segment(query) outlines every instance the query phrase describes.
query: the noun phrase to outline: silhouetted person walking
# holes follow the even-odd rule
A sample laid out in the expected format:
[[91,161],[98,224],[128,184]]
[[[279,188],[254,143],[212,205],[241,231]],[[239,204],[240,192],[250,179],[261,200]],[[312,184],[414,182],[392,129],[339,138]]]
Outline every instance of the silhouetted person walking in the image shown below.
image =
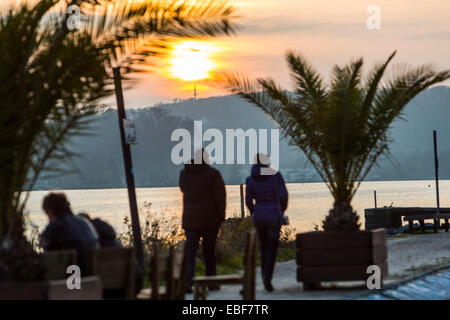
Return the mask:
[[81,270],[83,276],[86,272],[88,254],[88,250],[100,247],[95,233],[84,219],[73,214],[68,201],[64,193],[51,193],[43,198],[42,207],[49,219],[49,223],[41,235],[41,245],[45,251],[72,249],[77,251],[77,263]]
[[253,223],[257,232],[260,244],[262,276],[265,288],[269,292],[273,291],[272,279],[279,242],[282,215],[287,208],[288,200],[288,193],[282,175],[268,166],[270,159],[265,154],[257,154],[256,159],[256,164],[252,166],[251,172],[251,176],[246,179],[246,204],[252,216]]
[[187,243],[187,272],[188,292],[192,292],[192,280],[195,274],[195,259],[200,239],[201,238],[207,276],[216,275],[216,257],[215,250],[218,231],[225,218],[226,194],[224,182],[219,171],[209,166],[209,155],[205,152],[202,154],[203,149],[195,152],[194,159],[190,161],[180,173],[179,184],[180,188],[183,193],[183,210],[182,227],[185,231]]

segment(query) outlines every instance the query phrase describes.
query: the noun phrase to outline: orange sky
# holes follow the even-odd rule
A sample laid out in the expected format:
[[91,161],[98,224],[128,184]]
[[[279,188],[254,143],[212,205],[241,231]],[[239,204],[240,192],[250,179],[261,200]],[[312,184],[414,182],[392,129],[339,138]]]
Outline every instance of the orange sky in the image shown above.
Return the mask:
[[[431,62],[440,67],[450,68],[450,1],[436,0],[250,0],[231,0],[241,17],[238,21],[243,27],[236,36],[219,38],[209,43],[219,49],[211,55],[217,70],[239,71],[252,76],[271,76],[290,89],[288,73],[284,60],[284,54],[289,48],[306,55],[322,74],[327,75],[334,63],[343,63],[352,58],[363,56],[366,61],[366,69],[374,63],[385,59],[393,50],[399,50],[395,61],[416,64]],[[152,73],[139,75],[140,82],[125,93],[126,107],[146,107],[161,101],[169,102],[176,98],[188,98],[193,96],[193,83],[184,81],[171,77],[169,71],[170,61],[166,59],[152,61],[157,63],[158,69]],[[381,30],[369,30],[366,25],[368,15],[366,11],[370,5],[378,5],[381,9]],[[198,81],[199,98],[225,93],[199,82]],[[0,0],[0,4],[4,3],[10,0]]]
[[[233,0],[238,12],[242,17],[239,21],[243,26],[237,36],[216,39],[211,43],[221,49],[214,57],[221,69],[232,71],[238,70],[252,76],[271,76],[289,88],[288,71],[284,62],[284,54],[287,49],[293,49],[306,55],[322,74],[328,74],[334,63],[344,63],[351,58],[363,56],[369,68],[373,63],[387,58],[392,51],[399,50],[395,61],[416,64],[432,62],[440,67],[450,68],[450,1],[432,0],[388,0],[382,1],[346,0]],[[170,101],[174,98],[188,98],[193,96],[193,83],[167,77],[167,62],[161,61],[160,71],[142,76],[141,82],[126,93],[127,106],[144,107],[160,101]],[[369,16],[366,11],[369,6],[376,4],[381,8],[381,30],[369,30],[366,25],[366,21]],[[216,88],[199,85],[199,97],[225,94]]]

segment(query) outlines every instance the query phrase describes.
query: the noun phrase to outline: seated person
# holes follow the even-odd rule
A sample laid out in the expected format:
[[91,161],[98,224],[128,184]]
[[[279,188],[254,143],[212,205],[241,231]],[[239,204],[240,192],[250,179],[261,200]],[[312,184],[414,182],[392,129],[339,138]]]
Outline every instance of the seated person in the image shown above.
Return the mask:
[[87,213],[80,213],[78,215],[84,218],[92,224],[96,231],[101,248],[110,247],[123,248],[122,244],[117,240],[116,232],[112,226],[100,218],[96,218],[92,219]]
[[[87,213],[81,213],[77,215],[86,220],[89,224],[95,228],[95,231],[98,236],[98,240],[102,248],[123,248],[123,246],[117,238],[116,233],[113,227],[105,221],[99,218],[92,219]],[[137,294],[142,289],[143,275],[143,269],[136,260],[135,263],[135,277],[136,281],[135,288]],[[115,298],[120,297],[124,294],[122,291],[112,290],[105,290],[105,298]]]
[[49,219],[49,223],[41,235],[41,244],[44,251],[63,250],[72,249],[77,251],[77,263],[81,270],[82,276],[87,274],[87,267],[88,251],[91,249],[99,248],[99,244],[97,240],[97,236],[85,220],[73,214],[68,201],[64,193],[49,193],[43,200],[42,207]]

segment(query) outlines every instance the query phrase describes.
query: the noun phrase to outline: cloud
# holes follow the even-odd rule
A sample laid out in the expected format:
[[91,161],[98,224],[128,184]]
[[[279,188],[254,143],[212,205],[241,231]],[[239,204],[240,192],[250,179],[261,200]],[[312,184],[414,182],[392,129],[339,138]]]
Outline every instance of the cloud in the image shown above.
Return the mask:
[[277,34],[287,32],[310,31],[318,30],[326,28],[329,24],[325,23],[306,23],[297,18],[293,17],[279,16],[277,17],[264,18],[252,19],[246,19],[243,25],[244,25],[240,33],[250,35],[258,35]]

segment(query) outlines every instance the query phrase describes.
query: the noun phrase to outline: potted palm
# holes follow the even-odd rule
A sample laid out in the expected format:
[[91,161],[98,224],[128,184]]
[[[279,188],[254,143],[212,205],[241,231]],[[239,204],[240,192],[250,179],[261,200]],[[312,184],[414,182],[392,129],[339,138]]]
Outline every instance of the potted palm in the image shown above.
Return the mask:
[[[43,0],[16,5],[0,17],[0,166],[0,297],[4,292],[9,297],[24,297],[12,294],[18,282],[30,283],[33,298],[40,295],[35,282],[43,279],[38,256],[25,236],[24,227],[24,210],[28,196],[40,174],[44,172],[50,175],[60,174],[61,166],[56,166],[54,160],[68,160],[73,154],[65,143],[71,136],[85,132],[87,123],[93,120],[102,99],[112,94],[113,77],[112,66],[121,66],[126,79],[142,65],[150,55],[163,54],[171,39],[180,37],[197,38],[233,33],[235,29],[233,8],[222,2],[210,1],[201,2],[181,1],[176,2],[131,0]],[[20,291],[26,290],[22,284]]]
[[400,117],[405,106],[419,93],[430,86],[450,78],[450,70],[436,71],[431,66],[407,67],[397,73],[389,81],[382,81],[384,75],[395,54],[390,55],[386,62],[376,66],[363,78],[363,59],[358,59],[343,66],[335,66],[332,71],[329,85],[325,85],[321,76],[304,57],[293,52],[288,52],[286,58],[295,88],[293,92],[285,91],[271,79],[259,79],[253,81],[239,74],[225,74],[224,79],[231,91],[238,94],[260,108],[276,122],[288,140],[301,149],[326,184],[334,199],[334,203],[323,223],[323,232],[310,232],[297,235],[297,279],[304,282],[305,288],[323,281],[352,280],[365,280],[368,276],[366,272],[368,265],[378,265],[384,277],[387,273],[386,230],[382,229],[367,231],[360,231],[359,217],[352,207],[351,202],[359,186],[381,155],[388,155],[390,138],[388,133],[393,121]]

